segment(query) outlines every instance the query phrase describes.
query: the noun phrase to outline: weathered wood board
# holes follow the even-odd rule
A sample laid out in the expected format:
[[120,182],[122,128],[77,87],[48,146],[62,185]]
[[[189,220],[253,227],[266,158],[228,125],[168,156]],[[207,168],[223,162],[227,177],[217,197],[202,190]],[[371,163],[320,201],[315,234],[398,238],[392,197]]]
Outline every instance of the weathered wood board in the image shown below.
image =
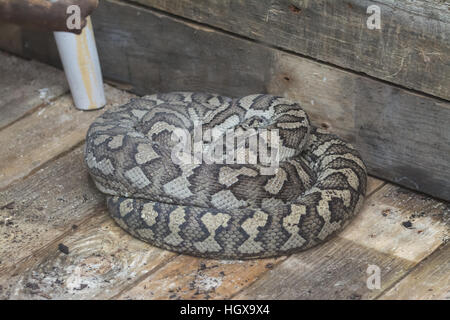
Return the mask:
[[[83,141],[90,123],[105,110],[86,112],[76,109],[69,93],[21,120],[14,123],[1,131],[0,138],[0,144],[2,148],[0,155],[0,190],[15,180],[28,175],[49,160],[63,152],[67,151]],[[106,85],[107,106],[126,103],[133,95],[118,90]]]
[[204,299],[227,299],[258,279],[266,272],[274,268],[277,264],[286,259],[286,257],[282,257],[275,259],[249,260],[245,261],[240,260],[232,261],[200,259],[182,255],[169,262],[162,268],[147,277],[141,282],[132,287],[130,290],[124,292],[116,298],[123,299],[187,299],[191,300]]
[[[122,2],[104,0],[95,12],[93,19],[104,75],[115,80],[131,84],[134,92],[141,94],[178,90],[212,91],[233,96],[238,96],[258,92],[267,92],[286,96],[299,101],[311,116],[314,123],[342,136],[359,148],[372,174],[443,199],[450,199],[450,129],[450,103],[422,95],[353,73],[313,61],[297,55],[284,52],[216,30]],[[22,35],[25,54],[57,64],[54,45],[50,35],[25,30]]]
[[0,51],[0,129],[10,124],[36,108],[49,103],[57,97],[63,94],[69,90],[64,74],[59,70],[47,65],[33,61],[23,64],[23,60],[6,53]]
[[[293,255],[283,262],[275,269],[265,274],[262,278],[234,297],[238,299],[369,299],[374,298],[401,279],[413,267],[441,246],[449,236],[449,227],[444,219],[444,215],[449,209],[448,203],[436,201],[396,186],[388,184],[369,197],[360,213],[352,223],[334,239],[317,248]],[[375,265],[381,270],[380,289],[367,287],[367,270],[369,265]]]
[[25,180],[19,181],[0,193],[0,253],[0,270],[13,266],[22,259],[39,249],[46,244],[60,236],[64,233],[72,230],[73,225],[77,225],[87,217],[104,206],[104,196],[98,191],[90,180],[83,159],[83,147],[81,145],[68,154],[50,163]]
[[268,85],[268,91],[300,101],[311,117],[314,123],[340,135],[357,146],[366,162],[370,173],[413,189],[422,191],[444,199],[450,200],[450,103],[419,95],[370,79],[283,53],[276,53],[272,68],[272,77]]
[[[201,1],[189,0],[173,0],[169,1],[151,0],[135,0],[133,1],[162,10],[194,21],[199,22],[316,59],[370,75],[384,80],[450,100],[450,21],[450,3],[444,1],[370,0],[349,0],[344,2],[332,0],[232,0],[228,1],[206,0]],[[367,26],[368,17],[367,8],[375,4],[380,10],[380,29],[370,30]]]
[[[47,245],[40,253],[26,259],[15,268],[3,273],[0,277],[0,285],[4,288],[0,294],[0,299],[108,299],[116,295],[141,278],[159,268],[172,258],[175,254],[151,246],[132,237],[121,229],[108,215],[105,207],[98,209],[98,213],[79,226],[76,231]],[[67,247],[67,253],[62,252],[59,248],[60,243]],[[77,210],[86,214],[82,207]]]
[[379,297],[379,299],[418,299],[422,300],[426,299],[439,300],[450,300],[450,244],[447,244],[433,253],[430,257],[425,260],[409,274],[405,278],[400,281],[391,289]]

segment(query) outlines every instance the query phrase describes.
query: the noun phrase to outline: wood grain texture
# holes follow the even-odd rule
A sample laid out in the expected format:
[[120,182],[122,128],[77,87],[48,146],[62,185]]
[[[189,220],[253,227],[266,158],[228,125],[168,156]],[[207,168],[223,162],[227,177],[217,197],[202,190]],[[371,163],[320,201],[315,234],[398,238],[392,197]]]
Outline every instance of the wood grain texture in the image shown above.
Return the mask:
[[[181,20],[140,7],[120,2],[104,0],[94,14],[93,21],[104,75],[120,82],[130,83],[135,93],[146,94],[179,90],[210,91],[232,96],[239,96],[260,92],[282,95],[300,102],[316,124],[336,133],[357,146],[368,166],[369,172],[377,176],[450,201],[450,165],[448,158],[450,151],[450,103],[414,93],[350,72],[319,63],[293,54],[287,53],[203,26]],[[53,53],[56,49],[35,32],[28,31],[22,35],[27,45],[25,51],[32,56],[43,57],[56,64]]]
[[236,300],[247,299],[252,300],[256,299],[283,300],[304,300],[329,299],[334,300],[338,299],[353,300],[367,299],[380,290],[369,291],[366,283],[368,275],[366,272],[369,265],[376,264],[382,271],[382,286],[393,285],[399,276],[414,265],[409,261],[390,256],[377,251],[366,248],[355,243],[341,238],[336,238],[318,247],[290,257],[275,268],[262,276],[260,280],[254,283],[232,298]]
[[397,283],[394,287],[379,297],[379,299],[398,299],[403,300],[408,299],[425,300],[423,299],[442,300],[450,300],[450,245],[448,244],[437,250],[428,258],[403,279]]
[[252,92],[265,92],[265,78],[269,70],[260,63],[270,61],[270,52],[250,45],[245,41],[239,41],[232,37],[224,36],[210,29],[184,22],[119,2],[111,1],[103,1],[93,16],[95,32],[103,69],[107,77],[132,84],[136,93],[143,94],[178,90],[191,91],[211,91],[239,96]]
[[[109,216],[105,208],[99,210],[98,214],[83,224],[73,233],[66,237],[47,246],[45,252],[27,259],[15,268],[0,276],[0,283],[3,289],[0,293],[0,298],[5,299],[107,299],[112,297],[144,275],[150,273],[176,254],[158,249],[132,237],[122,230]],[[58,248],[59,242],[67,247],[68,253],[61,252]]]
[[[363,209],[353,222],[334,239],[316,248],[292,256],[234,297],[236,299],[371,299],[376,297],[384,290],[391,287],[405,276],[407,272],[443,244],[448,235],[449,229],[442,216],[448,209],[448,203],[440,202],[393,185],[387,184],[371,196],[366,202]],[[381,273],[381,289],[371,289],[367,287],[367,269],[369,265],[379,266]],[[411,223],[410,228],[405,226],[407,221]]]
[[49,103],[57,97],[63,94],[69,90],[68,85],[65,79],[64,73],[52,67],[35,61],[25,62],[21,59],[13,56],[6,53],[0,52],[0,111],[1,115],[0,120],[0,129],[15,121],[31,110]]
[[450,203],[437,200],[392,184],[387,184],[376,192],[366,201],[364,209],[338,237],[357,243],[362,246],[376,250],[390,256],[396,257],[416,263],[421,261],[445,242],[449,234],[449,226],[445,217],[450,208]]
[[[448,37],[450,26],[449,3],[434,1],[380,0],[376,1],[360,0],[349,0],[344,2],[332,0],[232,0],[228,1],[206,0],[197,1],[186,0],[161,1],[157,0],[133,0],[136,2],[175,14],[182,17],[209,25],[275,46],[366,74],[450,100],[450,41]],[[380,7],[381,29],[371,30],[367,28],[367,9],[371,4]]]
[[[0,155],[0,189],[4,188],[13,181],[26,176],[43,164],[62,153],[69,150],[84,140],[90,123],[105,110],[85,112],[75,108],[71,96],[67,94],[38,110],[21,120],[14,123],[0,132],[0,145],[4,146]],[[132,95],[118,90],[106,85],[105,90],[107,101],[106,109],[113,105],[126,103]]]
[[450,201],[450,164],[449,160],[450,150],[450,104],[445,102],[411,93],[405,90],[393,87],[380,82],[317,63],[308,61],[289,54],[276,53],[272,68],[272,76],[268,86],[269,92],[287,97],[299,101],[316,125],[321,126],[343,137],[348,141],[356,145],[367,165],[370,173],[382,178]]
[[0,258],[0,270],[12,267],[22,259],[28,256],[64,233],[72,230],[72,227],[99,209],[105,206],[104,196],[98,191],[90,179],[83,159],[84,151],[81,145],[73,151],[45,166],[33,175],[24,180],[15,183],[0,193]]
[[122,293],[118,298],[121,299],[187,299],[191,300],[216,299],[226,299],[256,280],[263,274],[273,268],[278,263],[285,260],[286,256],[275,259],[270,259],[239,261],[231,261],[200,259],[187,256],[179,256],[154,273],[149,276],[129,290]]

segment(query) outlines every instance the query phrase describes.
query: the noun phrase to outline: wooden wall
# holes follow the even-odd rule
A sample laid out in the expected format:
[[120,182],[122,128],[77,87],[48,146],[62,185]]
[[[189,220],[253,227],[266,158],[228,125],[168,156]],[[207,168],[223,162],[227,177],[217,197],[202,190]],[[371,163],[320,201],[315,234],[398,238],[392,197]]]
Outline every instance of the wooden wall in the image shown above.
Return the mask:
[[[155,0],[138,0],[141,4],[109,0],[103,0],[92,16],[104,77],[124,84],[134,93],[145,94],[161,91],[184,90],[212,91],[232,96],[261,92],[283,95],[301,102],[316,124],[341,135],[359,148],[372,174],[422,192],[450,201],[450,46],[448,36],[450,32],[450,13],[445,4],[438,1],[402,1],[380,0],[375,3],[381,7],[382,30],[368,30],[365,23],[367,7],[372,1],[337,1],[231,0],[227,1],[211,0],[196,1],[188,0],[159,1]],[[3,25],[0,29],[0,48],[58,66],[60,63],[52,35]]]
[[[167,1],[154,0],[133,0],[136,2],[231,32],[322,61],[353,70],[450,100],[450,22],[449,3],[441,0],[416,1],[396,0],[348,0],[344,1],[328,0],[174,0]],[[368,30],[366,22],[368,17],[367,8],[375,3],[381,10],[381,30]]]

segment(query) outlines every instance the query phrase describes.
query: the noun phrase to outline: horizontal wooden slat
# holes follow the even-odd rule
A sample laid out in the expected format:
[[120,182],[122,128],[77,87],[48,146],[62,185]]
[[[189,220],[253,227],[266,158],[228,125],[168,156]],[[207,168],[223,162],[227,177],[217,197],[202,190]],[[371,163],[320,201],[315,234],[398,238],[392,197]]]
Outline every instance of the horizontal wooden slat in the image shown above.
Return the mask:
[[[209,0],[173,0],[169,1],[151,0],[133,0],[140,3],[247,37],[343,67],[450,100],[450,41],[448,37],[450,26],[449,4],[442,1],[434,1],[380,0],[376,1],[362,0],[349,0],[344,2],[332,0],[248,0],[244,1],[236,0],[225,1]],[[370,15],[365,12],[370,5],[376,5],[380,8],[381,30],[368,30],[366,21]]]
[[443,216],[448,209],[448,202],[438,201],[425,195],[414,192],[392,184],[386,184],[369,198],[366,202],[366,207],[344,231],[340,233],[339,237],[392,256],[417,263],[421,261],[445,242],[448,235],[449,229]]
[[276,53],[272,69],[272,77],[268,86],[269,92],[285,96],[301,102],[315,124],[327,128],[345,138],[357,146],[368,166],[369,172],[376,176],[398,183],[407,187],[425,192],[444,199],[450,200],[450,162],[448,161],[450,153],[450,104],[408,92],[365,77],[358,76],[323,65],[305,60],[289,54]]
[[388,286],[398,280],[398,276],[413,266],[412,262],[384,254],[375,250],[369,249],[341,238],[337,238],[319,247],[291,257],[266,274],[259,280],[233,297],[235,299],[247,299],[252,300],[256,299],[281,300],[312,300],[321,299],[339,300],[343,299],[348,300],[370,299],[373,294],[379,290],[370,291],[367,287],[367,269],[369,265],[377,265],[382,271],[382,286]]
[[243,261],[229,261],[201,259],[185,256],[180,256],[175,259],[156,272],[148,276],[147,278],[116,298],[123,299],[190,299],[194,300],[201,299],[226,299],[256,280],[263,274],[271,269],[278,263],[285,260],[286,256],[276,259],[270,259]]
[[19,261],[72,228],[72,226],[105,205],[103,196],[89,179],[88,173],[83,161],[83,147],[79,146],[72,152],[49,164],[27,179],[19,181],[0,193],[0,222],[0,268],[4,269],[13,266]]
[[[105,299],[112,297],[141,277],[163,265],[176,254],[152,247],[147,244],[132,237],[122,230],[108,215],[105,208],[99,210],[98,214],[83,224],[72,234],[49,245],[37,255],[28,258],[15,268],[3,273],[0,277],[0,283],[4,289],[0,293],[0,298],[5,299]],[[60,243],[67,247],[67,254],[58,249]],[[77,210],[83,211],[83,207]]]
[[[34,61],[30,61],[26,63],[21,59],[0,51],[0,129],[17,120],[31,110],[49,103],[57,97],[68,91],[68,86],[64,75],[61,71],[47,65]],[[5,32],[10,32],[6,29]]]
[[[87,112],[76,109],[71,97],[68,93],[50,104],[2,130],[0,136],[0,143],[2,150],[0,157],[0,189],[4,188],[14,180],[24,177],[49,160],[81,143],[85,138],[87,130],[91,122],[105,110],[99,110]],[[118,90],[106,85],[105,92],[107,99],[107,108],[115,104],[125,104],[132,95]]]
[[[350,225],[334,239],[317,248],[291,256],[256,282],[235,296],[236,299],[369,299],[374,298],[401,279],[415,266],[443,244],[448,234],[448,227],[443,219],[443,214],[448,208],[446,203],[437,201],[393,185],[388,184],[372,195],[366,202],[362,211]],[[376,265],[380,270],[380,289],[368,288],[367,283],[369,265]]]
[[433,254],[393,287],[381,296],[380,299],[399,299],[401,300],[408,299],[425,300],[423,299],[442,300],[450,300],[450,244],[447,244],[440,249],[434,252]]

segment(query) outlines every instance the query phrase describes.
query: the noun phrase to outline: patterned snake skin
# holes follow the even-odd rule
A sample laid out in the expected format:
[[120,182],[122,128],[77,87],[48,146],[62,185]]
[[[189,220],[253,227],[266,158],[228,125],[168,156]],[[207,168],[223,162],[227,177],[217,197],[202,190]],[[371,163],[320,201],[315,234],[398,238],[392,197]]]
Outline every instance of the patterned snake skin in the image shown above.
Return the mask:
[[[87,134],[85,158],[90,174],[99,190],[107,195],[107,206],[112,216],[119,225],[136,237],[158,247],[185,254],[220,259],[243,259],[279,256],[307,249],[324,241],[344,227],[361,208],[366,190],[366,168],[359,154],[353,147],[336,136],[311,126],[306,114],[298,104],[281,97],[260,94],[233,99],[213,94],[182,92],[144,96],[107,111],[93,122]],[[223,134],[229,129],[242,130],[253,128],[277,129],[279,133],[279,162],[277,170],[269,171],[267,163],[247,164],[233,164],[197,162],[176,164],[170,157],[178,142],[172,136],[176,129],[184,129],[195,136],[194,126],[202,122],[202,133],[211,128]],[[248,158],[254,151],[245,144],[236,146],[236,155],[240,150]]]

